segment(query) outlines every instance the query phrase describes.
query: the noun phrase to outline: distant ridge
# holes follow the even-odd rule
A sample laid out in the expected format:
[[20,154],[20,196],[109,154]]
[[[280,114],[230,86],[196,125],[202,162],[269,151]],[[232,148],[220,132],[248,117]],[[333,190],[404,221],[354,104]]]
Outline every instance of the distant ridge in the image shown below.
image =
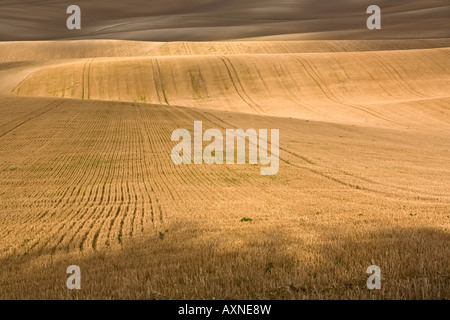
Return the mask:
[[66,1],[24,1],[0,1],[0,41],[87,39],[110,39],[156,41],[210,41],[244,39],[275,40],[332,39],[392,39],[445,38],[450,37],[450,3],[446,0],[378,0],[376,4],[382,8],[382,30],[370,30],[366,29],[367,9],[374,2],[370,0],[319,0],[194,0],[190,1],[176,0],[155,1],[135,0],[121,2],[105,0],[79,0],[75,3],[81,8],[82,24],[81,30],[67,30],[66,25],[66,9],[70,3]]

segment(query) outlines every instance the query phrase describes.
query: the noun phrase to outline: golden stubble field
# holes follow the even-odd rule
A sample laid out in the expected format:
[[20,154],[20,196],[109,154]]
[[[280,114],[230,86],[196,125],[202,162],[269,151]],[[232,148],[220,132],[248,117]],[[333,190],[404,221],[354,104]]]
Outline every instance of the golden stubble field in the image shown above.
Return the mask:
[[[450,43],[449,39],[398,41],[326,41],[159,43],[113,41],[0,43],[0,298],[113,299],[416,299],[450,299]],[[174,165],[170,159],[172,131],[181,128],[192,130],[195,120],[201,120],[205,129],[280,129],[280,170],[276,176],[260,176],[260,165]],[[82,267],[82,290],[72,292],[66,288],[66,269],[70,264]],[[366,268],[375,263],[382,271],[382,289],[371,291],[366,288]]]

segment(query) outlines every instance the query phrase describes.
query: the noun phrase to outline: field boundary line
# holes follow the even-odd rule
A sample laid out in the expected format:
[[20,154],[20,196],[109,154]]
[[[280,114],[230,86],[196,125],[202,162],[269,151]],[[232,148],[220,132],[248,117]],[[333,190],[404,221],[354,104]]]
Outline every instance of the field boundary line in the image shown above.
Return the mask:
[[[0,134],[0,138],[4,137],[4,136],[30,121],[39,117],[62,105],[65,101],[62,101],[62,102],[55,106],[48,109],[43,112],[24,121],[20,123],[14,127],[2,134]],[[47,107],[56,102],[56,100],[53,101],[45,106],[46,107]]]

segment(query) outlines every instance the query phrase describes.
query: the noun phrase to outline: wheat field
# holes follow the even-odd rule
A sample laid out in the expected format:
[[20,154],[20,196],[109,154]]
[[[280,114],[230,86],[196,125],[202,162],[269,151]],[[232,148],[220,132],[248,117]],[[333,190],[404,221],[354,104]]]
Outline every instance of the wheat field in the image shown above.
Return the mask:
[[[4,42],[0,44],[0,299],[417,299],[450,299],[450,39],[434,40],[368,41],[288,41],[184,42],[162,43],[119,41]],[[202,120],[204,129],[280,129],[280,170],[276,176],[260,176],[260,165],[174,165],[170,158],[172,132],[179,128],[193,129],[194,121]],[[66,289],[66,268],[70,265],[79,265],[82,272],[82,291]],[[379,265],[382,272],[382,290],[367,290],[367,266]]]

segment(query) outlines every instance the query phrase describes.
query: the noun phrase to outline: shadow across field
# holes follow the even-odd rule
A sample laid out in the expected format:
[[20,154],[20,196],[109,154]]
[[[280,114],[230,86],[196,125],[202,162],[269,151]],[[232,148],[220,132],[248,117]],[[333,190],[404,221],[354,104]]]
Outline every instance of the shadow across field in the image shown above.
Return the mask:
[[[256,221],[238,222],[225,233],[213,225],[198,221],[174,222],[163,235],[150,236],[128,242],[121,248],[92,252],[69,253],[31,252],[22,257],[11,257],[1,261],[0,299],[217,299],[450,299],[449,259],[450,255],[450,233],[430,228],[409,228],[383,227],[377,230],[363,231],[350,234],[342,227],[333,226],[319,234],[302,234],[301,227],[293,228],[277,223],[262,226]],[[82,272],[82,291],[70,291],[65,286],[67,265],[80,265]],[[377,264],[382,270],[382,290],[371,291],[366,288],[367,266]],[[22,279],[13,282],[7,279]]]

